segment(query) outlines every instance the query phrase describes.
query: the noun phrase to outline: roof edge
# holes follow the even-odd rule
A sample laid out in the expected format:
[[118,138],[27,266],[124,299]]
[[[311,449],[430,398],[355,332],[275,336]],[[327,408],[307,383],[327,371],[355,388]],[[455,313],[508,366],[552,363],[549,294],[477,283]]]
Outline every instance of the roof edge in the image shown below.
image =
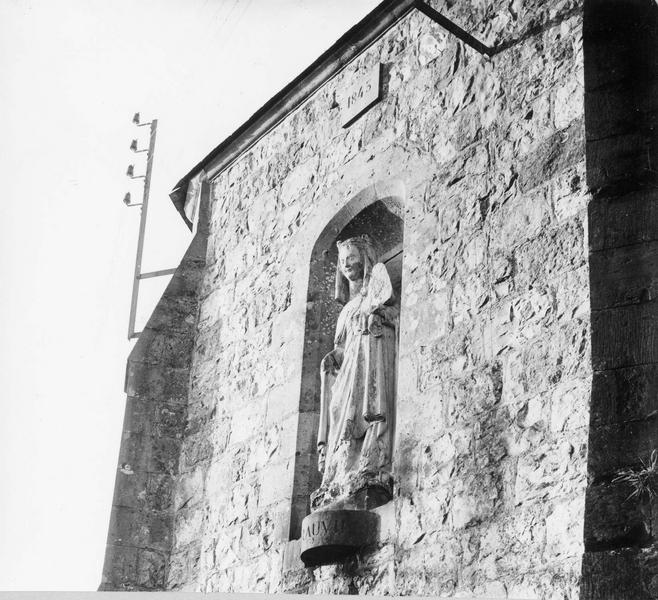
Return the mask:
[[247,150],[350,62],[414,9],[419,10],[483,54],[491,55],[491,50],[429,6],[422,0],[385,0],[335,42],[332,46],[259,109],[244,123],[216,147],[196,165],[178,182],[170,194],[174,205],[189,227],[184,211],[188,183],[198,172],[205,170],[210,180]]
[[[183,209],[188,182],[196,173],[203,169],[215,173],[225,165],[232,161],[328,80],[338,71],[359,54],[378,37],[413,9],[416,0],[385,0],[336,41],[332,46],[259,109],[245,122],[192,168],[174,187],[170,196],[178,212],[184,215]],[[210,162],[214,162],[212,170],[207,168]]]

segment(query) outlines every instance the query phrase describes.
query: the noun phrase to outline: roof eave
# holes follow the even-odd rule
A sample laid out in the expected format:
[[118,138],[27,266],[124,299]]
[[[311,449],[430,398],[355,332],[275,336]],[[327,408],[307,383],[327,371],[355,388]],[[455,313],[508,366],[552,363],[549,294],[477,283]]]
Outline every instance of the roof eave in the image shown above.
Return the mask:
[[435,10],[422,0],[385,0],[340,38],[315,61],[257,111],[242,125],[215,148],[182,179],[178,183],[170,194],[172,201],[190,229],[192,225],[184,213],[184,206],[189,180],[203,170],[209,179],[213,178],[253,145],[291,112],[297,108],[311,95],[384,34],[412,10],[417,9],[483,55],[492,56],[498,49],[488,47]]
[[170,194],[170,198],[188,226],[192,227],[184,212],[184,206],[188,184],[191,178],[202,170],[206,171],[210,179],[220,172],[300,105],[312,94],[414,8],[418,0],[385,0],[340,38],[326,51],[308,67],[260,108],[244,123],[216,147],[186,174],[176,185]]

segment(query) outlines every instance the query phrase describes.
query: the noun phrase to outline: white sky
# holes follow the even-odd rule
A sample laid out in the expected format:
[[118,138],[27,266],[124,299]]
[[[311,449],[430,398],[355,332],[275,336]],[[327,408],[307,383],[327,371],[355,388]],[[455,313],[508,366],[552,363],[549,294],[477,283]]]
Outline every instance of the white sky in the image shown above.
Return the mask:
[[[0,179],[4,188],[0,211],[0,564],[0,590],[95,590],[100,582],[125,401],[123,390],[125,361],[130,348],[126,336],[139,213],[122,205],[123,195],[131,188],[124,172],[133,156],[127,148],[136,131],[130,120],[134,112],[159,119],[143,270],[176,267],[191,237],[167,196],[171,189],[196,163],[379,2],[367,0],[0,0]],[[148,317],[168,278],[144,284],[138,326]]]

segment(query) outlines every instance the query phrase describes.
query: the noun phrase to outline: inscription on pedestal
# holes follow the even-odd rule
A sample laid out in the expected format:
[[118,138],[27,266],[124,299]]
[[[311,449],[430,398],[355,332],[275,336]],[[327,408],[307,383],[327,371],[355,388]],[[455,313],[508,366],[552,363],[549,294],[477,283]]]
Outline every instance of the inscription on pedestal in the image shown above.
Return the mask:
[[361,510],[321,510],[307,516],[302,522],[301,557],[306,566],[316,566],[340,562],[363,547],[377,542],[379,530],[379,516],[373,512]]
[[338,514],[332,514],[333,511],[327,511],[320,513],[320,520],[309,520],[303,533],[303,538],[312,541],[321,536],[324,538],[329,535],[336,536],[342,536],[347,529],[348,525],[348,520],[340,513],[343,511],[336,511]]

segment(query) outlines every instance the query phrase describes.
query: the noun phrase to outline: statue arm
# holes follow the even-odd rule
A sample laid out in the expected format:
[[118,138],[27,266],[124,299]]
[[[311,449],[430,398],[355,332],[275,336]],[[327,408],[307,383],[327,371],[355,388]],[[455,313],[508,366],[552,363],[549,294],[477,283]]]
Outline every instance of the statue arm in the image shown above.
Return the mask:
[[326,354],[321,363],[321,373],[331,373],[333,374],[341,368],[343,360],[344,352],[342,346],[336,346],[333,350]]
[[397,326],[399,312],[394,306],[380,305],[375,308],[368,317],[367,324],[367,328],[369,332],[377,337],[383,334],[382,327],[387,327],[395,330]]
[[321,363],[321,374],[320,420],[319,422],[317,442],[318,454],[318,470],[323,473],[324,470],[327,439],[329,432],[329,411],[331,378],[341,367],[343,360],[343,350],[342,346],[336,346],[333,350],[328,353],[323,359]]
[[372,310],[371,314],[380,316],[382,320],[382,323],[391,326],[395,326],[399,315],[399,310],[394,305],[380,305],[376,307]]
[[397,324],[398,309],[393,304],[395,297],[391,280],[385,265],[381,263],[377,263],[372,270],[368,287],[366,298],[361,310],[364,318],[367,319],[367,324],[369,331],[373,325],[376,330],[383,325],[394,328]]

